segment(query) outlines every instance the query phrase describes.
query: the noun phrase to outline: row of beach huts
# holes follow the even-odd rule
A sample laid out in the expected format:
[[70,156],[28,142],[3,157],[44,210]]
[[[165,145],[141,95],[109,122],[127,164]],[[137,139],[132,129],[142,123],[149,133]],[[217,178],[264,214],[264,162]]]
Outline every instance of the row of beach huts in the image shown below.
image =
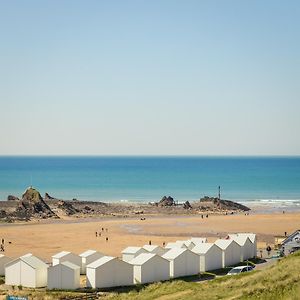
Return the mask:
[[107,256],[94,250],[88,250],[78,255],[71,252],[63,251],[52,256],[52,263],[48,264],[30,253],[13,260],[4,255],[0,256],[0,275],[5,275],[5,284],[35,288],[44,287],[51,289],[80,289],[80,274],[86,275],[86,286],[93,288],[104,288],[148,283],[167,280],[180,277],[195,275],[201,272],[209,271],[231,266],[256,256],[257,248],[256,235],[252,233],[239,233],[237,234],[230,234],[224,239],[219,239],[212,243],[208,243],[206,238],[192,238],[188,240],[169,243],[164,247],[153,245],[145,245],[141,247],[128,247],[122,251],[122,258]]

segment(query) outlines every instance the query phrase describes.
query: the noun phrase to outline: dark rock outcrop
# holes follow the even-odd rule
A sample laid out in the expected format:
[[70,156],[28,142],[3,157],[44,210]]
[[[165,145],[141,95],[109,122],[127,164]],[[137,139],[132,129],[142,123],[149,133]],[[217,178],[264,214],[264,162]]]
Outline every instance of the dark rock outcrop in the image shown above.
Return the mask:
[[176,204],[174,200],[171,196],[166,197],[165,195],[158,203],[158,206],[175,206]]
[[236,202],[228,200],[224,200],[214,197],[210,197],[206,196],[202,198],[201,198],[199,202],[197,202],[193,203],[193,207],[197,206],[199,208],[204,209],[223,210],[228,210],[245,211],[249,211],[250,209],[248,207]]
[[73,206],[70,202],[65,202],[67,201],[60,200],[57,205],[58,208],[63,210],[66,214],[67,215],[73,215],[79,212],[81,212]]
[[45,200],[56,200],[58,199],[51,196],[47,193],[45,193],[44,201]]
[[18,201],[21,200],[17,197],[12,195],[8,195],[7,200],[10,201]]
[[183,208],[186,209],[192,209],[192,207],[189,201],[187,201],[183,204]]
[[38,216],[42,218],[58,217],[45,202],[38,191],[30,186],[25,192],[22,196],[22,199],[20,200],[18,208],[17,208],[15,213],[19,216],[25,216],[30,218],[32,216]]

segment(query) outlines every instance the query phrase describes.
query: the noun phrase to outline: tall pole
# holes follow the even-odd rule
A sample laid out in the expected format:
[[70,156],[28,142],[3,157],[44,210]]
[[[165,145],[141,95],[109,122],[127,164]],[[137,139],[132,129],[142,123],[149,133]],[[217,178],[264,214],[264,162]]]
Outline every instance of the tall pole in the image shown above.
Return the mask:
[[219,201],[221,198],[221,189],[219,185],[218,187],[218,195]]

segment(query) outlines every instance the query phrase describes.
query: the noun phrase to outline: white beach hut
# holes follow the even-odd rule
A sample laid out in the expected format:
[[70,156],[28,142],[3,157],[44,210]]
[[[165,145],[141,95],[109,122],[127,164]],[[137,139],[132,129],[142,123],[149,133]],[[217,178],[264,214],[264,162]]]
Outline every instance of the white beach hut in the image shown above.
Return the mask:
[[66,261],[61,263],[54,266],[48,268],[48,289],[67,289],[72,290],[80,288],[80,267],[68,261]]
[[81,257],[81,274],[86,274],[86,265],[87,265],[99,259],[105,255],[97,251],[93,250],[88,250],[78,255]]
[[200,272],[204,272],[219,269],[221,269],[223,265],[222,260],[222,253],[223,253],[222,249],[215,244],[211,243],[199,243],[191,250],[200,256]]
[[169,280],[170,278],[170,262],[166,259],[156,254],[148,253],[143,253],[131,260],[130,262],[134,267],[134,283],[139,283],[141,284],[153,282]]
[[104,256],[90,264],[86,266],[87,283],[87,287],[96,288],[104,288],[122,286],[126,286],[133,285],[133,265],[127,262],[125,262],[115,257],[108,256]]
[[257,239],[256,234],[252,233],[234,233],[236,234],[231,234],[227,235],[230,236],[228,237],[234,239],[234,237],[248,237],[250,240],[252,244],[252,253],[251,258],[257,256]]
[[32,255],[28,256],[25,255],[14,260],[9,262],[5,267],[5,283],[8,285],[21,285],[25,287],[35,288],[47,286],[47,271],[48,265],[44,262],[38,258]]
[[231,266],[240,262],[241,254],[241,246],[233,240],[231,239],[219,239],[215,241],[215,244],[222,249],[222,264],[223,268],[229,266]]
[[174,278],[193,275],[198,274],[200,271],[200,259],[199,255],[195,253],[188,249],[180,248],[173,248],[163,255],[162,257],[170,261],[170,278]]
[[0,276],[4,276],[5,274],[5,265],[11,261],[12,261],[12,259],[2,254],[0,254]]
[[245,235],[232,235],[234,236],[229,235],[229,238],[233,240],[238,243],[241,247],[241,262],[242,262],[253,257],[253,248],[254,246],[250,239]]
[[169,250],[164,248],[163,248],[157,245],[144,245],[143,247],[147,252],[155,254],[162,256],[164,254]]
[[54,266],[63,262],[69,261],[70,262],[80,267],[81,268],[82,261],[80,256],[75,254],[71,252],[66,251],[62,251],[52,256],[52,265]]
[[128,262],[132,260],[134,258],[143,253],[148,253],[148,251],[142,247],[126,247],[122,252],[122,260],[126,262]]

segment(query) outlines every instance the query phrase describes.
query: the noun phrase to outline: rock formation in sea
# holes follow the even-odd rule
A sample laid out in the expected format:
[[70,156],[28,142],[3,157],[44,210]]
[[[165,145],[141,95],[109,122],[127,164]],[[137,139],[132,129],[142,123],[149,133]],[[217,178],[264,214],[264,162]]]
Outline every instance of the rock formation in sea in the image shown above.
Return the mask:
[[220,199],[216,197],[211,197],[205,196],[198,201],[193,203],[193,208],[197,207],[200,209],[211,209],[224,210],[248,211],[251,209],[246,206],[241,204],[233,201]]
[[165,196],[158,202],[158,206],[175,206],[176,204],[174,200],[171,196]]
[[53,217],[58,218],[58,217],[45,202],[38,191],[30,186],[25,192],[22,196],[22,198],[19,202],[18,206],[15,212],[16,216],[19,217],[24,218],[22,217],[29,218],[29,219],[33,216],[42,218],[46,218]]

